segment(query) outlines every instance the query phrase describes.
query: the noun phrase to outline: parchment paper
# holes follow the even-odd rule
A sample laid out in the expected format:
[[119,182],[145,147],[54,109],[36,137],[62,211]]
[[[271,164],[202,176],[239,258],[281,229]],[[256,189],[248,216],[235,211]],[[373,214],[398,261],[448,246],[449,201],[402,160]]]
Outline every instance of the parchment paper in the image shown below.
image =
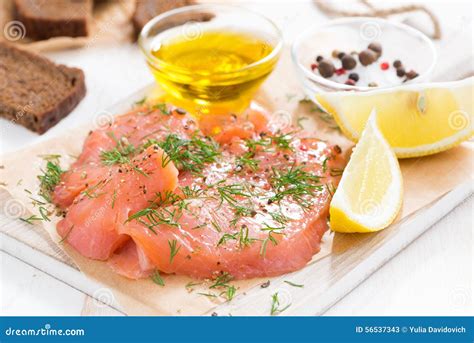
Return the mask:
[[[66,244],[61,242],[55,230],[56,218],[49,222],[37,222],[35,226],[38,230],[45,229],[51,237],[72,259],[87,276],[99,282],[112,291],[126,313],[130,315],[198,315],[208,312],[226,300],[219,297],[211,298],[197,293],[209,293],[208,284],[195,286],[193,292],[185,288],[186,284],[192,280],[186,277],[170,275],[163,277],[167,286],[161,287],[148,280],[132,281],[117,275],[104,263],[87,259],[81,256]],[[398,220],[402,219],[435,200],[456,186],[472,179],[473,173],[473,143],[467,142],[458,147],[442,153],[428,157],[402,160],[401,165],[404,182],[404,204]],[[74,129],[57,137],[5,156],[1,157],[0,181],[3,186],[25,211],[22,216],[27,217],[29,212],[38,214],[38,209],[33,206],[24,188],[36,193],[38,186],[37,176],[46,162],[38,155],[49,154],[61,154],[62,167],[66,168],[80,152],[83,141],[88,131],[100,122],[100,118],[92,123],[87,123],[82,127]],[[304,97],[295,76],[288,54],[285,53],[277,69],[265,83],[255,100],[275,112],[273,117],[284,117],[289,113],[293,122],[304,126],[306,130],[318,137],[340,145],[344,150],[349,151],[353,144],[343,137],[328,117],[315,109],[313,103],[299,102]],[[315,265],[322,258],[354,247],[363,234],[347,235],[327,232],[323,239],[321,252],[309,263]],[[233,283],[238,289],[237,294],[248,292],[254,287],[259,287],[266,279],[253,279]],[[137,94],[135,99],[131,98],[114,107],[124,110],[143,95]],[[312,288],[308,287],[304,291],[310,292]]]

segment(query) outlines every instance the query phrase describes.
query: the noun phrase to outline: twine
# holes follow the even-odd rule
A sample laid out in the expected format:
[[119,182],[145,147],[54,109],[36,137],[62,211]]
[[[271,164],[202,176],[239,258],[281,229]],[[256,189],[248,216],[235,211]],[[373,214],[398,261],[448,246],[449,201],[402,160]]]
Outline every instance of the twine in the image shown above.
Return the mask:
[[364,12],[358,12],[333,8],[327,0],[313,0],[317,7],[325,14],[331,16],[344,16],[367,17],[386,17],[392,15],[418,11],[423,12],[429,17],[433,25],[434,31],[432,39],[441,39],[441,30],[439,21],[432,11],[422,5],[408,5],[386,9],[378,9],[371,4],[368,0],[359,0],[368,10]]

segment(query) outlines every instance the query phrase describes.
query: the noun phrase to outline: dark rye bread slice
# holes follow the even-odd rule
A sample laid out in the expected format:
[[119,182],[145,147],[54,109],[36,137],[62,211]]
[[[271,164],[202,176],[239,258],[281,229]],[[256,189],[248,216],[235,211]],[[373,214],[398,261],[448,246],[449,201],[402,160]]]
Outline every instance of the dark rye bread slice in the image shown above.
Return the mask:
[[59,36],[78,37],[87,36],[89,33],[89,24],[91,17],[93,4],[92,0],[14,0],[14,17],[24,24],[26,31],[26,36],[35,39],[41,40]]
[[[137,37],[146,23],[155,17],[167,11],[185,6],[195,5],[198,3],[193,0],[137,0],[135,10],[132,19],[136,38]],[[170,22],[168,26],[163,28],[163,29],[184,23],[190,20],[200,22],[209,21],[215,16],[210,13],[197,13],[195,14],[178,17],[175,22]]]
[[41,134],[53,126],[72,111],[85,95],[86,91],[84,73],[79,69],[56,64],[41,56],[19,49],[8,43],[0,42],[0,116]]

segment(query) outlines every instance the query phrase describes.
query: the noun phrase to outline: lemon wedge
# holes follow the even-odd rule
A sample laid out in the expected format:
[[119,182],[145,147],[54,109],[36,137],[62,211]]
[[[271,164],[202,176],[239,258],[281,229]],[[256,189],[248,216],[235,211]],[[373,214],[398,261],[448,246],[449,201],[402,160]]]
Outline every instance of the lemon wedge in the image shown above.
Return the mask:
[[375,110],[371,115],[358,143],[354,149],[349,162],[344,171],[342,178],[330,204],[330,229],[337,232],[374,232],[385,228],[395,219],[401,207],[402,201],[402,176],[397,158],[387,141],[378,128]]
[[316,99],[320,106],[333,116],[345,135],[354,141],[358,141],[373,107],[377,112],[377,119],[380,129],[398,157],[402,158],[427,155],[446,150],[459,144],[473,135],[474,131],[473,109],[474,87],[474,77],[465,80],[452,82],[410,85],[364,92],[342,92],[322,93],[317,95]]

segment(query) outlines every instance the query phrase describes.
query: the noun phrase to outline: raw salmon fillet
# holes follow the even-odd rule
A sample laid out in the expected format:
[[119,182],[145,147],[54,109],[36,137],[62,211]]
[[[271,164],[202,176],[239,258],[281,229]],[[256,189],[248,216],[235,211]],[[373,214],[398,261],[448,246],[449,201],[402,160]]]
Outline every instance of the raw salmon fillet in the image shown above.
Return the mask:
[[91,132],[78,159],[62,177],[53,194],[54,202],[67,213],[58,225],[58,232],[70,245],[87,257],[107,261],[116,272],[133,279],[149,276],[155,270],[201,278],[213,278],[224,273],[235,279],[280,275],[303,268],[320,249],[321,238],[327,229],[329,203],[345,162],[338,147],[313,138],[293,127],[279,128],[268,122],[268,116],[260,110],[249,110],[246,117],[226,116],[204,118],[199,123],[180,110],[162,106],[158,109],[142,109],[120,116],[110,126]]

